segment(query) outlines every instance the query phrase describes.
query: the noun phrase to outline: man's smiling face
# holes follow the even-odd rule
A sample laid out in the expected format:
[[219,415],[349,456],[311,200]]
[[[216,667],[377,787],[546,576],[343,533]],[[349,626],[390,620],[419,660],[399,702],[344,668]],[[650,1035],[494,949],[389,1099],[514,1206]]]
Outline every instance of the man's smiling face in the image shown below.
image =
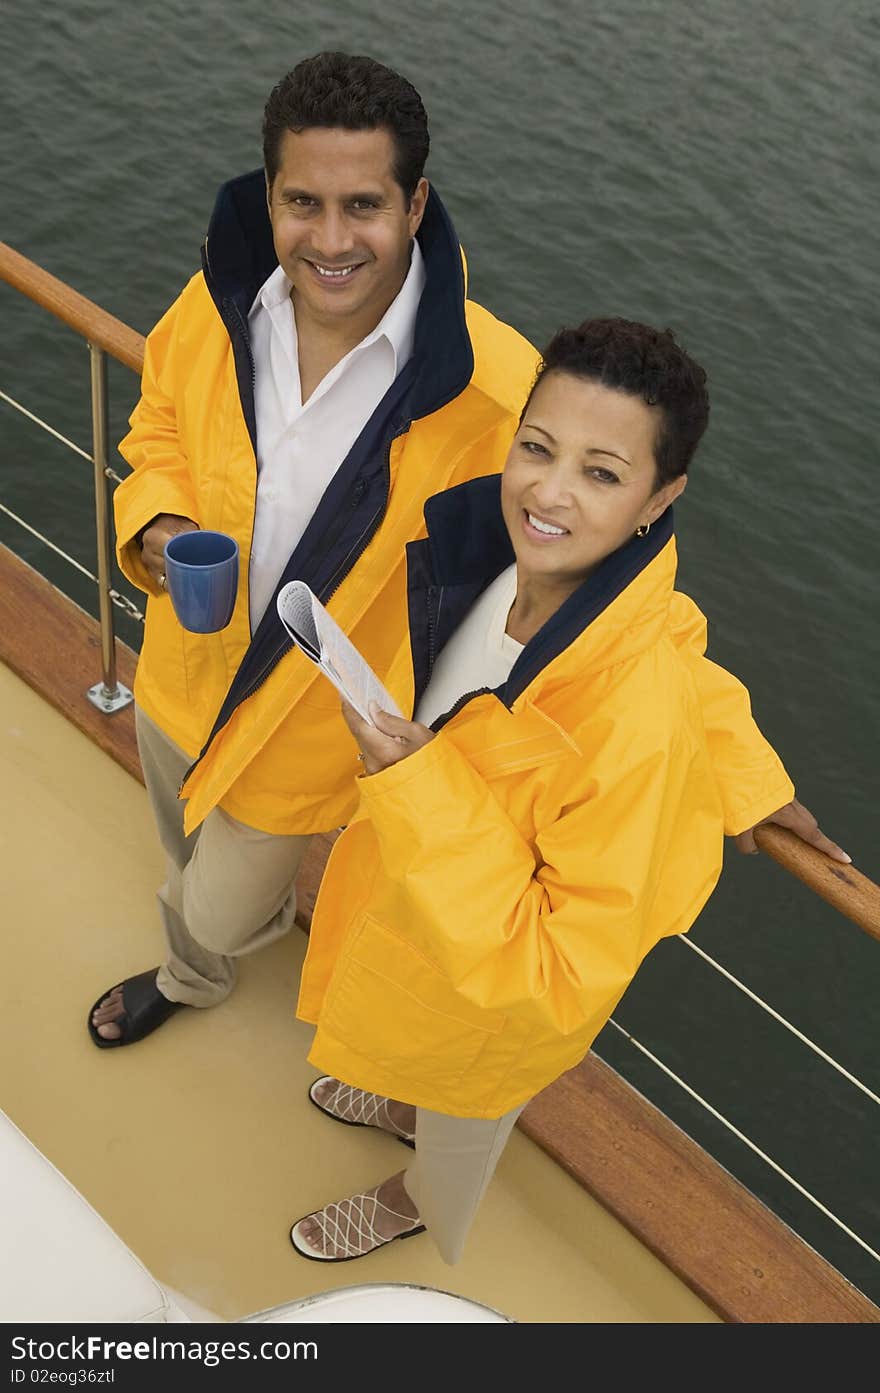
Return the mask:
[[388,129],[355,130],[316,127],[297,132],[285,131],[279,150],[278,172],[267,194],[275,248],[279,263],[293,285],[293,299],[297,312],[329,327],[343,319],[364,336],[374,328],[397,295],[409,270],[411,241],[421,221],[429,188],[422,178],[409,202],[394,175],[395,144]]

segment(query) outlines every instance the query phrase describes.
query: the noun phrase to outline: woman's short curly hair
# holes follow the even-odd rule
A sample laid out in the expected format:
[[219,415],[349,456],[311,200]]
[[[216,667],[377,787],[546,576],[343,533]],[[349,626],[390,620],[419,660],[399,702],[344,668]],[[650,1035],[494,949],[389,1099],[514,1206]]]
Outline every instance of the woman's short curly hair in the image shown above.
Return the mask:
[[670,329],[661,330],[635,321],[618,318],[598,318],[585,321],[577,327],[560,329],[547,346],[528,400],[543,377],[549,372],[561,372],[627,393],[661,409],[663,420],[655,450],[658,488],[685,473],[708,423],[709,411],[706,371],[679,345]]

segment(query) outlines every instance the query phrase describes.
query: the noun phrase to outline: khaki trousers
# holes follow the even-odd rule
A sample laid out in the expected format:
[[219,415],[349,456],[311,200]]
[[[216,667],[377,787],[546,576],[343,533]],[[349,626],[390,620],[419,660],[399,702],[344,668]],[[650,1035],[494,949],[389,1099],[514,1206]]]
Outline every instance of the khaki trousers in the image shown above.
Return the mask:
[[404,1173],[404,1186],[444,1261],[453,1266],[461,1256],[468,1232],[512,1130],[525,1104],[496,1119],[488,1120],[448,1116],[420,1108],[416,1109],[416,1150],[413,1162]]
[[292,928],[296,909],[295,878],[310,837],[272,834],[250,828],[216,807],[193,834],[183,835],[184,804],[177,799],[179,786],[192,761],[141,710],[136,710],[136,734],[146,785],[162,844],[167,854],[167,878],[157,895],[167,942],[167,959],[156,976],[160,992],[170,1000],[202,1008],[216,1005],[230,993],[236,979],[236,959],[270,944]]

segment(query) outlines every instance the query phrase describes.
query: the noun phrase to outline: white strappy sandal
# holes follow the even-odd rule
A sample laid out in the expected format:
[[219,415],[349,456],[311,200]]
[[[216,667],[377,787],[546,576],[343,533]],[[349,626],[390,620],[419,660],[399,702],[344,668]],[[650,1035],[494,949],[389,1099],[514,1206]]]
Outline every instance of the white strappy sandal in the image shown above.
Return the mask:
[[[399,1139],[405,1146],[415,1149],[415,1134],[400,1131],[395,1125],[388,1110],[389,1099],[351,1086],[331,1076],[323,1076],[313,1082],[308,1092],[309,1099],[320,1111],[334,1120],[352,1126],[373,1127]],[[318,1101],[314,1091],[327,1083],[337,1084],[336,1092],[329,1096],[329,1100]]]
[[[311,1260],[333,1262],[349,1261],[363,1256],[399,1238],[408,1238],[425,1231],[425,1225],[384,1205],[373,1191],[339,1202],[334,1202],[298,1220],[290,1230],[291,1243],[301,1255]],[[388,1239],[376,1232],[374,1222],[379,1211],[410,1222],[411,1226]],[[317,1220],[321,1231],[315,1238],[321,1248],[312,1246],[301,1233],[301,1226],[310,1219]],[[337,1254],[329,1252],[330,1248],[342,1250]]]

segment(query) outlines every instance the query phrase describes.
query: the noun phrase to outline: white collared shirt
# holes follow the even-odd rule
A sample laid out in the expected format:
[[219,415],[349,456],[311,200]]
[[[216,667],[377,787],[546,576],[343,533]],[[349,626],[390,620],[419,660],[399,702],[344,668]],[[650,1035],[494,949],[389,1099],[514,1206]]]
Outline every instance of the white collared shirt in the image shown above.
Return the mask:
[[248,317],[255,368],[255,404],[257,439],[257,490],[249,580],[251,632],[255,632],[289,557],[302,537],[328,485],[376,407],[411,356],[418,307],[426,276],[419,245],[414,239],[409,272],[400,291],[377,326],[324,377],[306,403],[302,402],[297,333],[289,280],[279,265],[258,292]]

